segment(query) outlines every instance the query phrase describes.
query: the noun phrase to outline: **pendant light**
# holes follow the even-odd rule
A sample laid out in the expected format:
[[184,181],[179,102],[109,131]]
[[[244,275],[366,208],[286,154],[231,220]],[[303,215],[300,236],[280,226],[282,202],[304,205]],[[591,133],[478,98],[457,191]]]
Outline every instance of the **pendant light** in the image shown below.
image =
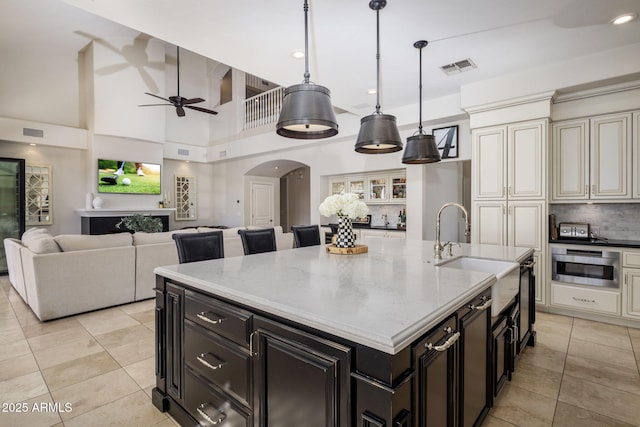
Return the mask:
[[376,109],[375,113],[361,119],[361,125],[355,146],[355,151],[360,153],[371,154],[381,154],[401,151],[403,146],[396,123],[396,116],[390,115],[382,114],[380,110],[380,46],[379,23],[379,11],[386,6],[386,0],[370,0],[369,7],[376,12],[377,34],[377,53],[376,57],[377,63],[377,90]]
[[277,125],[277,133],[282,136],[297,139],[317,139],[330,137],[338,134],[338,126],[330,97],[330,92],[327,88],[310,82],[308,46],[308,1],[304,0],[305,29],[305,70],[303,83],[291,86],[285,90],[282,107]]
[[426,134],[423,130],[422,123],[422,49],[428,45],[428,41],[421,40],[414,43],[414,47],[419,49],[419,75],[419,90],[420,94],[419,101],[419,127],[417,132],[412,136],[407,139],[407,145],[403,156],[402,163],[409,164],[421,164],[439,162],[441,158],[434,136]]

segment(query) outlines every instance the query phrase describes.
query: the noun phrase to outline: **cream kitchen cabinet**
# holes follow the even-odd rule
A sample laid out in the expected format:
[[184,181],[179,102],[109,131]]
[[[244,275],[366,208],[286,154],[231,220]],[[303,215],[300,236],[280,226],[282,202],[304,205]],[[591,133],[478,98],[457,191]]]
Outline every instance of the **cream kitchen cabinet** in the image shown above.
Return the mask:
[[632,136],[633,140],[632,141],[633,162],[632,166],[633,172],[633,199],[640,199],[640,112],[634,112],[632,116],[633,122],[632,129],[633,127]]
[[545,202],[541,201],[526,201],[509,203],[498,201],[474,202],[472,234],[472,243],[485,244],[504,245],[533,248],[537,251],[543,251],[545,239],[544,239],[546,227]]
[[330,195],[333,195],[342,194],[346,192],[347,184],[347,180],[345,179],[338,179],[334,180],[330,180]]
[[515,124],[473,130],[473,190],[474,200],[544,200],[546,196],[546,167],[547,119]]
[[404,170],[391,170],[387,171],[354,175],[332,176],[329,180],[329,194],[332,195],[349,192],[358,194],[361,200],[371,204],[405,204],[407,191],[406,182],[406,175]]
[[385,202],[389,200],[389,176],[372,176],[367,178],[368,192],[365,199],[369,202],[375,203],[380,202]]
[[635,319],[640,319],[640,252],[624,251],[623,254],[623,274],[624,276],[622,294],[622,316],[625,317]]
[[632,113],[604,115],[585,119],[554,123],[551,155],[552,171],[552,201],[616,200],[632,198]]
[[381,237],[388,238],[405,239],[406,232],[398,230],[398,231],[394,230],[372,229],[368,229],[364,228],[360,230],[360,235],[361,243],[366,244],[367,238],[372,237]]

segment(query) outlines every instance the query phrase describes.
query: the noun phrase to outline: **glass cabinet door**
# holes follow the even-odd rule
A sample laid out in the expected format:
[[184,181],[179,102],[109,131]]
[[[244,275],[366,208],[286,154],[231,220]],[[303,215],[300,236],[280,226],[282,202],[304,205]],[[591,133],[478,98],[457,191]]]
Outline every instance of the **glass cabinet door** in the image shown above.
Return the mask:
[[391,180],[392,186],[392,190],[391,199],[406,199],[406,177],[392,177]]
[[349,191],[352,193],[358,194],[359,198],[363,200],[364,200],[365,196],[365,190],[364,186],[365,186],[364,180],[352,180],[354,181],[349,181]]
[[343,194],[345,191],[346,186],[346,182],[344,180],[340,180],[338,181],[332,181],[331,184],[331,195]]
[[380,201],[384,200],[388,198],[386,193],[387,181],[387,178],[369,178],[369,199],[373,201],[377,200]]

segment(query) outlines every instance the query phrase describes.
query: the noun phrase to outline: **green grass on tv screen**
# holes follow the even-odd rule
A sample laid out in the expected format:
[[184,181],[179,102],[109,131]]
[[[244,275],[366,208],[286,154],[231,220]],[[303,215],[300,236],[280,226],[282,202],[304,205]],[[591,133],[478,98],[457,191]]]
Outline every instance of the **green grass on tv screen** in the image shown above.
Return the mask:
[[98,193],[141,194],[146,194],[161,195],[161,184],[160,165],[156,164],[128,162],[123,163],[115,160],[98,160]]

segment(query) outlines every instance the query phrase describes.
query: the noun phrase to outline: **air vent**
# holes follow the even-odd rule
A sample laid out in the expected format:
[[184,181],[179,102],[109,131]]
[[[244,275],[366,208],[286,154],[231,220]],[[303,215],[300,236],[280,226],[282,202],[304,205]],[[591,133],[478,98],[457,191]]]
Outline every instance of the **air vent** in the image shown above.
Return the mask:
[[184,149],[178,149],[178,155],[188,156],[190,152],[188,151],[190,150]]
[[37,129],[27,128],[23,128],[23,136],[27,136],[43,138],[43,130]]
[[471,59],[467,58],[456,62],[444,65],[440,67],[446,75],[450,75],[459,73],[471,70],[477,68],[477,67]]
[[221,151],[219,153],[219,157],[221,158],[225,158],[227,154],[226,150]]

